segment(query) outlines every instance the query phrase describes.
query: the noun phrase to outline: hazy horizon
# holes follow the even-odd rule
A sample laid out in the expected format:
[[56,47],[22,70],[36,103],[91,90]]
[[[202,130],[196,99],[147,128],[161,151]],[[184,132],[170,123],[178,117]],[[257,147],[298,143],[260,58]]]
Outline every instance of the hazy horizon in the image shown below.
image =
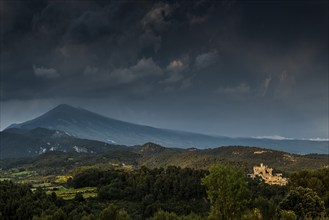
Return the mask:
[[328,139],[329,90],[328,83],[328,1],[257,1],[155,1],[67,1],[1,1],[0,13],[1,27],[1,61],[0,126],[1,131],[12,123],[20,123],[37,117],[62,103],[81,107],[108,117],[149,126],[207,134],[235,137],[262,137],[308,139]]
[[[141,124],[137,122],[128,121],[124,119],[116,118],[112,118],[101,113],[94,112],[91,110],[86,109],[79,106],[73,106],[69,104],[65,103],[62,103],[48,110],[50,111],[60,105],[67,105],[76,108],[80,108],[109,118],[123,121],[136,124],[139,125],[143,125],[153,127],[155,128],[166,129],[181,131],[188,132],[203,134],[217,136],[224,136],[220,134],[218,134],[196,132],[192,130],[185,130],[170,128],[160,127],[154,126],[150,124]],[[263,139],[283,140],[300,140],[319,141],[329,141],[329,139],[327,138],[314,137],[312,138],[300,138],[286,137],[275,134],[276,135],[260,136],[249,136],[250,138]],[[41,114],[36,116],[36,117],[29,119],[25,121],[14,123],[11,124],[0,130],[2,131],[7,128],[11,125],[23,123],[27,121],[29,121],[39,117],[48,112],[48,111]],[[229,137],[234,137],[245,138],[243,137],[249,138],[246,136],[226,136]]]

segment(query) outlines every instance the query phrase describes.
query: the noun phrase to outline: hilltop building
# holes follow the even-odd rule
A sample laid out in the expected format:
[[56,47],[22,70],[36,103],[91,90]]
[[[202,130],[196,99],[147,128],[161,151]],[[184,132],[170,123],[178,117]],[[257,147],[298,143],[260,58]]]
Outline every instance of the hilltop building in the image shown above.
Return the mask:
[[280,185],[282,186],[287,184],[288,183],[288,179],[282,177],[282,173],[278,173],[274,175],[273,174],[273,168],[270,168],[262,163],[261,162],[260,166],[254,166],[253,169],[253,174],[249,174],[249,175],[251,178],[260,177],[265,181],[265,183],[272,185]]

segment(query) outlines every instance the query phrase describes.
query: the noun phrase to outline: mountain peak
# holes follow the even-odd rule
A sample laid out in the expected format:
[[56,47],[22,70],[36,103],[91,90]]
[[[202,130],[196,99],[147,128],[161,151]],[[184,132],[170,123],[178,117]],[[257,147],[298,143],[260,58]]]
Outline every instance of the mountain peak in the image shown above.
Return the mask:
[[53,110],[76,110],[77,108],[67,104],[59,104],[59,105],[52,109]]

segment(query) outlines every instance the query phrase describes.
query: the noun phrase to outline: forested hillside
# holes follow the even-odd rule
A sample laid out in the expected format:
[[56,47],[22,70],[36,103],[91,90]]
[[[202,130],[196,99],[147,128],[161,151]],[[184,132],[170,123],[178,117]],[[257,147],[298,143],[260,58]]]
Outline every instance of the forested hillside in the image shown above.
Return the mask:
[[69,152],[55,151],[50,151],[35,157],[19,158],[11,158],[0,160],[0,168],[7,170],[11,168],[27,167],[31,170],[37,170],[38,172],[51,174],[54,173],[58,174],[67,172],[76,167],[84,166],[109,167],[127,165],[136,168],[143,166],[151,168],[155,168],[171,166],[176,166],[200,169],[207,169],[214,163],[222,163],[235,165],[251,171],[253,166],[263,163],[283,172],[287,173],[297,171],[301,169],[317,169],[329,166],[328,156],[315,154],[307,155],[290,154],[285,152],[253,147],[239,146],[232,146],[204,149],[188,148],[190,149],[170,148],[165,147],[152,143],[147,143],[143,145],[130,147],[114,145],[109,145],[105,147],[101,144],[97,145],[99,142],[95,142],[93,149],[104,149],[96,153],[79,152],[73,151]]
[[329,193],[328,168],[315,171],[300,171],[291,175],[291,180],[288,186],[270,186],[257,179],[253,180],[248,178],[242,169],[232,166],[218,164],[213,166],[208,170],[199,170],[175,167],[149,169],[145,167],[132,171],[89,169],[76,173],[73,177],[61,185],[78,189],[84,187],[97,187],[97,197],[88,198],[82,193],[77,193],[73,199],[65,200],[57,195],[56,188],[52,192],[46,191],[40,187],[32,191],[31,185],[21,184],[5,181],[0,181],[0,219],[7,219],[120,219],[220,219],[324,219],[329,213],[328,197]]
[[[318,217],[327,215],[329,210],[329,177],[328,159],[326,155],[299,155],[253,147],[232,146],[201,150],[193,148],[188,149],[168,148],[152,143],[147,143],[141,146],[128,147],[124,146],[111,146],[110,150],[99,153],[52,151],[33,157],[0,160],[0,187],[1,197],[0,204],[1,218],[6,219],[138,219],[187,219],[300,219],[309,218],[314,219]],[[274,173],[280,172],[286,177],[290,178],[288,186],[267,185],[261,179],[252,179],[246,176],[252,172],[252,167],[264,163],[274,168]]]

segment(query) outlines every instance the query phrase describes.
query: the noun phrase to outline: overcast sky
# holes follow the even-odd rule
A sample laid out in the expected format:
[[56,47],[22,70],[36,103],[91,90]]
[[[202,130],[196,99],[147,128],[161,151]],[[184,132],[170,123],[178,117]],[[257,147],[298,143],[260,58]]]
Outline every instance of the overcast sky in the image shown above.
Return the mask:
[[230,136],[270,136],[275,135],[294,138],[328,138],[328,1],[234,1],[230,0],[218,1],[209,0],[191,1],[112,1],[14,0],[0,0],[1,44],[1,130],[12,124],[25,121],[40,115],[61,103],[82,107],[110,117],[151,126]]

